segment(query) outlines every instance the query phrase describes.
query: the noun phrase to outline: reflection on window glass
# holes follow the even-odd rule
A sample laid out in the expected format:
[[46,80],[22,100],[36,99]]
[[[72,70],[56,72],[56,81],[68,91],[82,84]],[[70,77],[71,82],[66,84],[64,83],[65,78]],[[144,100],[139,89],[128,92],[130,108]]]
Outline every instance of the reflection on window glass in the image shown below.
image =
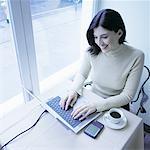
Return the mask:
[[21,93],[20,79],[18,67],[17,62],[16,54],[14,49],[12,45],[11,34],[12,34],[10,28],[10,20],[8,17],[8,10],[6,1],[2,0],[4,1],[0,1],[0,103],[6,102],[6,100],[9,100],[17,95]]
[[73,63],[79,58],[80,46],[80,25],[82,5],[82,1],[80,0],[31,0],[30,2],[32,15],[32,19],[34,36],[35,46],[37,59],[39,80],[41,81],[45,79],[54,73]]

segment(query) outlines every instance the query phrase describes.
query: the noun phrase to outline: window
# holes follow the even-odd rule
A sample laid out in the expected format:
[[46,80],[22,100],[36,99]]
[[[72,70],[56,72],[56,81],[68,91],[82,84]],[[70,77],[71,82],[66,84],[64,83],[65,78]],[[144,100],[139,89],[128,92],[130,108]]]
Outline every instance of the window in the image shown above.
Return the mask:
[[31,0],[30,5],[31,7],[32,19],[34,38],[36,54],[37,57],[38,73],[39,78],[40,82],[41,82],[47,78],[51,75],[59,71],[69,65],[73,63],[79,59],[80,51],[80,25],[81,21],[82,1],[78,0],[76,4],[74,0],[55,0],[49,1],[45,0],[41,1],[35,1]]
[[[32,92],[36,95],[40,94],[39,87],[43,94],[44,81],[51,81],[56,77],[61,76],[62,79],[62,74],[56,73],[60,71],[70,76],[70,74],[76,65],[75,61],[76,62],[79,58],[81,45],[80,44],[83,40],[82,38],[80,42],[80,26],[81,21],[84,18],[84,24],[87,24],[88,17],[90,21],[92,9],[93,1],[71,0],[24,0],[26,1],[18,0],[14,1],[8,0],[9,12],[7,5],[7,0],[0,0],[0,36],[0,58],[0,104],[0,117],[1,115],[1,111],[7,110],[7,112],[25,100],[26,101],[32,99],[30,95],[27,91],[28,90]],[[84,11],[89,16],[86,16],[86,20],[81,14],[84,5]],[[5,101],[9,102],[5,105],[3,102]],[[15,100],[11,102],[10,98]],[[87,11],[85,7],[89,7]],[[84,26],[82,26],[81,30],[83,30]],[[51,84],[51,82],[46,83]],[[24,100],[22,97],[23,94]],[[83,33],[85,37],[85,33]]]
[[[20,77],[19,72],[16,54],[12,37],[12,33],[10,24],[10,20],[8,12],[8,7],[6,1],[0,1],[0,104],[4,104],[8,106],[6,107],[9,107],[9,105],[7,105],[8,100],[10,100],[12,105],[11,108],[11,110],[14,106],[13,100],[17,100],[16,99],[21,102],[21,100],[23,100],[22,94]],[[0,110],[4,109],[4,107],[3,106]]]

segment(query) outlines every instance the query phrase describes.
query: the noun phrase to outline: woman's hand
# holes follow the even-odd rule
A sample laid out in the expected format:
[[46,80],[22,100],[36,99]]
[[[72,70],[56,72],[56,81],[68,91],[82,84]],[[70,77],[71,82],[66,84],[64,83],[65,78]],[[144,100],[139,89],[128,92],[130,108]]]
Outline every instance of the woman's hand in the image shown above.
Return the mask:
[[67,98],[61,99],[60,103],[59,103],[62,109],[67,110],[70,105],[72,107],[75,103],[77,100],[78,96],[79,96],[77,92],[73,91],[70,91],[66,97]]
[[90,104],[86,105],[83,105],[79,107],[74,110],[73,111],[71,114],[74,119],[78,119],[79,117],[79,120],[83,120],[84,119],[89,115],[97,111],[96,107],[94,105]]

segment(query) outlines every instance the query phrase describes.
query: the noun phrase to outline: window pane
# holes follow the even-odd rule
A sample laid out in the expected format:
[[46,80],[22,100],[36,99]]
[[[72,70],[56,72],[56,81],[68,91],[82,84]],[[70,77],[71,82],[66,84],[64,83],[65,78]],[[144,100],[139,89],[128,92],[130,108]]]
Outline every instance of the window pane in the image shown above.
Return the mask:
[[31,7],[32,19],[34,36],[36,53],[37,57],[38,70],[39,80],[41,81],[45,79],[54,73],[73,63],[78,59],[80,51],[80,30],[81,12],[82,8],[81,7],[82,1],[80,0],[31,0],[31,4],[30,2]]
[[[10,26],[10,19],[8,19],[8,10],[6,1],[0,1],[0,103],[6,102],[6,101],[16,97],[19,94],[21,94],[21,88],[19,72],[17,63],[17,59],[15,50],[13,46],[12,38],[12,34]],[[20,101],[22,97],[22,94],[19,98]],[[13,105],[12,108],[14,107]]]

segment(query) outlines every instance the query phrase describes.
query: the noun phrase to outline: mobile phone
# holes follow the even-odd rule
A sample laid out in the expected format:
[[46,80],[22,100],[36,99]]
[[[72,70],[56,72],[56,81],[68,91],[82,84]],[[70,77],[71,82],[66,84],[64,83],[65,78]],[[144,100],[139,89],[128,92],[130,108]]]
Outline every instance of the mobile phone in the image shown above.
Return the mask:
[[95,139],[100,132],[101,132],[104,127],[105,126],[101,123],[97,121],[94,121],[88,125],[84,131],[84,133],[91,137]]

